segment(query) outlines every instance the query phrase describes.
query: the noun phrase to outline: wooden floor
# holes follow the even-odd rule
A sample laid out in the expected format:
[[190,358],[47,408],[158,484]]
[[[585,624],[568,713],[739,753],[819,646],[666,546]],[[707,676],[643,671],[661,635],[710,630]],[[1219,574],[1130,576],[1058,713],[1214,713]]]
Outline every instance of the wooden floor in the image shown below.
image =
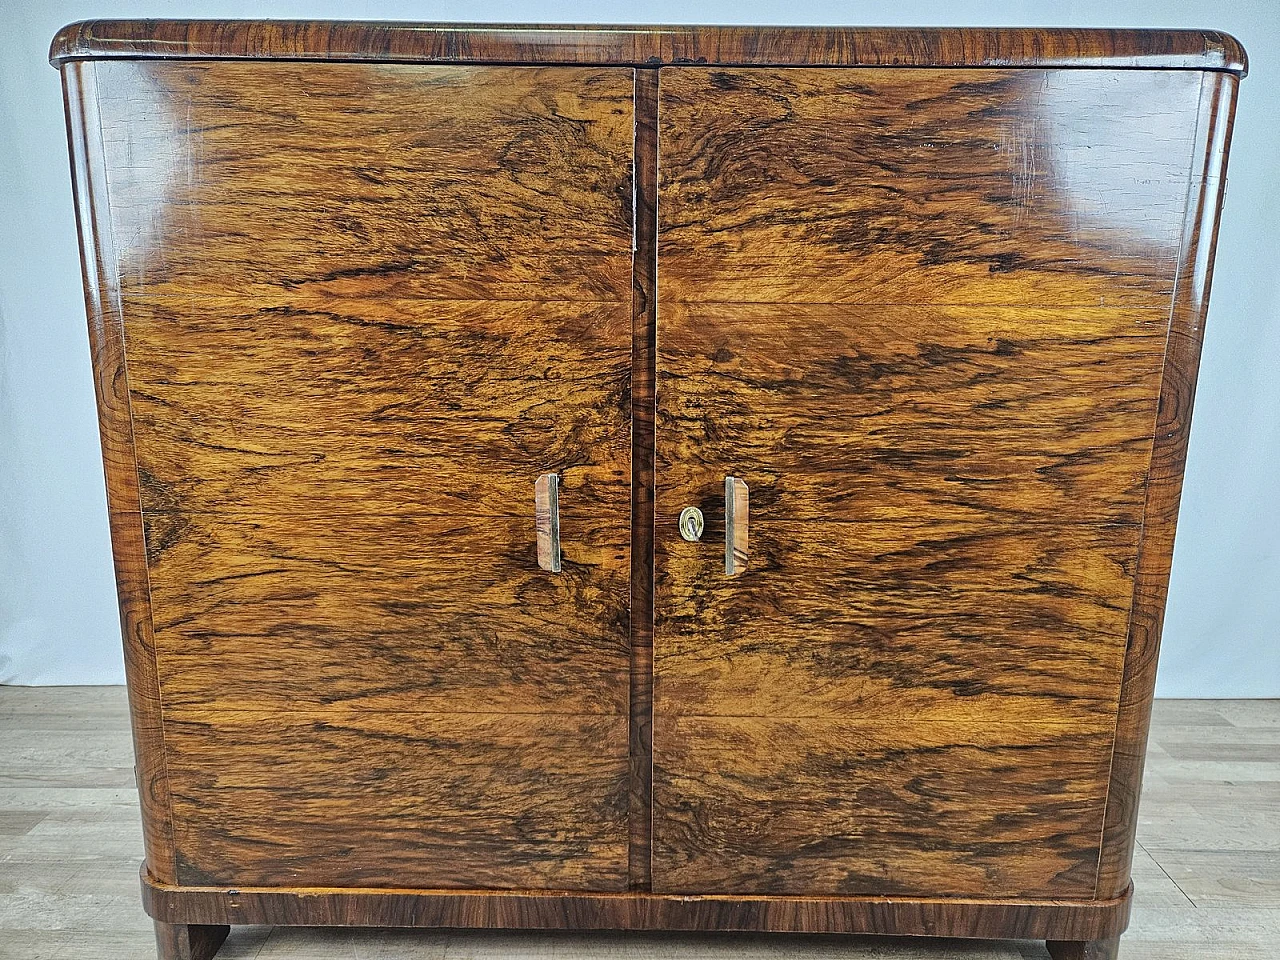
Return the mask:
[[[130,960],[155,957],[150,924],[140,907],[137,873],[141,845],[124,695],[122,688],[0,688],[0,958],[23,960]],[[1158,701],[1141,812],[1134,917],[1121,949],[1124,960],[1271,960],[1280,950],[1280,701]],[[404,931],[348,931],[258,927],[236,929],[218,956],[233,960],[327,960],[432,960],[551,958],[782,960],[792,958],[1021,960],[1047,957],[1042,944],[834,937],[513,934]]]

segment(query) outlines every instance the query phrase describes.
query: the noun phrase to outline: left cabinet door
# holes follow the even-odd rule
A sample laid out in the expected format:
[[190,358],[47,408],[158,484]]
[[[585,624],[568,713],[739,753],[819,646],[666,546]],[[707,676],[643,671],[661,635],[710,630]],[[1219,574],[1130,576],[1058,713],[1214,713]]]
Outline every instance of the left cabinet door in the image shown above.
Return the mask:
[[[137,465],[108,461],[113,511],[139,511],[143,531],[177,882],[212,885],[624,889],[627,881],[627,806],[633,78],[632,70],[259,62],[105,61],[68,65],[68,92],[82,121],[79,157],[88,275],[101,278],[97,331],[124,344],[122,363],[98,362],[99,389],[127,396]],[[557,575],[538,568],[534,516],[534,484],[541,473],[558,473],[563,568]]]

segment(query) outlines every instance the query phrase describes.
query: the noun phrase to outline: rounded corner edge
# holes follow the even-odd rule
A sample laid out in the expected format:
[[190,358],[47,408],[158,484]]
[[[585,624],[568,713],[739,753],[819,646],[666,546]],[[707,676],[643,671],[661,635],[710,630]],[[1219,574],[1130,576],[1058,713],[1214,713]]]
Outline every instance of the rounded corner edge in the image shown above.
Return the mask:
[[91,53],[86,44],[86,39],[92,32],[94,20],[82,20],[69,23],[58,30],[51,42],[48,57],[51,66],[59,68],[68,60],[83,57]]
[[1242,43],[1233,35],[1220,31],[1204,31],[1206,54],[1215,55],[1220,61],[1217,69],[1230,72],[1241,78],[1248,75],[1249,66],[1247,53]]

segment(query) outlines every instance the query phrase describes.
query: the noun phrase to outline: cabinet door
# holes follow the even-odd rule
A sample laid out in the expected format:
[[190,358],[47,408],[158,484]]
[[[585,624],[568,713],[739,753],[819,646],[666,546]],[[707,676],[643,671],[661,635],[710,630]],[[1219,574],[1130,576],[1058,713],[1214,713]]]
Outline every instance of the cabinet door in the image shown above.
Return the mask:
[[[1123,71],[728,69],[678,68],[661,72],[654,724],[654,888],[663,892],[1093,897],[1125,643],[1201,79],[1196,73]],[[746,572],[725,576],[723,487],[730,474],[750,487]],[[692,504],[707,516],[701,543],[677,535],[678,512]]]
[[[126,351],[179,882],[215,885],[624,888],[627,874],[630,277],[633,86],[631,70],[177,61],[86,64],[78,75],[102,128],[100,241],[115,273]],[[540,570],[535,539],[535,482],[541,473],[559,474],[563,570]]]

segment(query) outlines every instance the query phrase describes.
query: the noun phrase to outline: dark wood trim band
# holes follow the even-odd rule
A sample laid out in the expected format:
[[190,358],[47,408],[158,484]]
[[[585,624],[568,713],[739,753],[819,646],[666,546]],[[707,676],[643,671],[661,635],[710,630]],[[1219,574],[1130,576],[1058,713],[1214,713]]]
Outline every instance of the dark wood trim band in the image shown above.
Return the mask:
[[631,559],[631,663],[630,694],[629,885],[632,890],[649,890],[651,881],[652,781],[654,535],[656,383],[657,189],[657,121],[659,70],[641,67],[635,71],[635,141],[633,167],[634,227],[631,404],[632,430]]
[[1220,70],[1244,75],[1248,62],[1241,44],[1228,34],[1206,30],[983,28],[622,26],[470,24],[319,21],[92,20],[67,25],[55,36],[50,53],[51,63],[94,58],[232,58],[461,63],[592,64],[647,66],[678,64],[780,66],[1015,67],[1073,67]]
[[1199,363],[1210,290],[1219,219],[1226,182],[1225,173],[1235,106],[1237,78],[1226,75],[1207,75],[1203,78],[1173,302],[1159,399],[1128,635],[1095,895],[1106,898],[1128,886],[1156,674]]
[[943,899],[666,896],[643,893],[612,894],[320,888],[291,889],[176,887],[155,882],[143,869],[142,882],[144,908],[152,918],[166,923],[211,925],[238,924],[377,926],[448,928],[799,932],[937,936],[941,937],[1091,940],[1120,935],[1128,924],[1132,891],[1107,901],[995,901]]

